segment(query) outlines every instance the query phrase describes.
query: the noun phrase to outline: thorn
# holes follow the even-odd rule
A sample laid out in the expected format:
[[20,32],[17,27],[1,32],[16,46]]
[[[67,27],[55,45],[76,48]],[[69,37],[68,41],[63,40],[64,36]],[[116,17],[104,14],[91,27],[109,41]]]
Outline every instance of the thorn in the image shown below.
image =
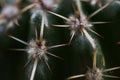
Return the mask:
[[94,50],[95,48],[96,50],[96,45],[94,39],[90,36],[86,30],[86,29],[83,28],[81,29],[84,34],[92,46]]
[[67,21],[72,21],[70,19],[58,14],[50,11],[47,11],[50,13],[54,15],[63,19]]
[[34,63],[31,75],[30,80],[34,80],[35,75],[38,63],[38,57],[36,57]]
[[86,75],[84,74],[80,74],[82,75],[78,75],[72,76],[67,78],[67,80],[76,79],[77,78],[84,77]]
[[100,8],[102,7],[102,3],[100,1],[97,3]]
[[20,24],[19,24],[17,19],[15,17],[14,22],[17,26],[20,26]]
[[77,11],[75,8],[74,4],[72,2],[72,6],[74,13],[75,15]]
[[74,30],[72,33],[72,35],[69,41],[68,45],[70,45],[76,33]]
[[87,29],[98,36],[102,38],[105,38],[103,37],[99,34],[93,30],[89,28],[85,28]]
[[116,67],[112,68],[103,70],[103,72],[106,72],[115,70],[120,69],[120,67]]
[[47,61],[44,59],[44,61],[48,68],[51,73],[52,71]]
[[77,7],[79,14],[80,16],[81,14],[81,5],[80,0],[77,0]]
[[28,46],[29,44],[26,42],[15,37],[10,35],[7,36],[19,42]]
[[31,4],[21,10],[21,13],[23,13],[32,8],[35,7],[36,3],[32,3],[34,4]]
[[105,24],[110,23],[112,22],[90,22],[90,24]]
[[28,49],[10,49],[8,50],[17,51],[26,51]]
[[10,21],[6,24],[6,32],[11,28],[14,26],[14,22],[12,20]]
[[85,67],[89,70],[90,70],[92,69],[88,66]]
[[47,54],[59,59],[63,60],[64,59],[60,57],[55,55],[48,52],[47,53]]
[[79,1],[89,2],[91,0],[81,0]]
[[51,26],[60,27],[65,27],[66,28],[71,26],[69,25],[54,25],[54,24]]
[[44,22],[46,27],[50,26],[49,25],[49,24],[46,14],[45,16],[45,22]]
[[67,46],[69,44],[59,44],[61,45],[57,45],[48,47],[48,49],[57,48],[58,47]]
[[43,40],[44,26],[45,18],[46,13],[43,13],[42,18],[41,26],[40,29],[41,27],[40,32],[40,40]]
[[96,69],[97,57],[97,50],[95,50],[93,54],[93,69]]
[[111,1],[100,8],[94,12],[89,16],[87,17],[87,21],[88,20],[93,17],[93,16],[97,14],[104,9],[110,5],[115,1],[117,0],[113,0]]
[[103,75],[104,77],[113,78],[120,78],[120,77],[116,76],[107,75]]
[[103,66],[107,65],[106,64],[105,61],[105,57],[103,55],[102,62]]
[[34,29],[35,33],[35,37],[37,41],[38,39],[38,35],[36,23]]
[[31,57],[24,66],[25,67],[29,64],[32,59],[32,57]]
[[82,30],[81,28],[80,30],[82,37],[85,37],[85,35],[83,31]]

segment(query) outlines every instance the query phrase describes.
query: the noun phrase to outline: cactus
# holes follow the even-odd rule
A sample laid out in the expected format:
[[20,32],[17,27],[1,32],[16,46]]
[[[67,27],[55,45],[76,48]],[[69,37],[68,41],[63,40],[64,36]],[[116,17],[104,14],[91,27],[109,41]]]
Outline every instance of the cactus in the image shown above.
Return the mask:
[[[1,0],[0,3],[1,7],[0,20],[0,32],[1,44],[0,48],[1,56],[1,67],[6,71],[1,71],[2,75],[1,76],[1,80],[108,80],[116,80],[120,78],[119,73],[120,73],[119,68],[120,70],[119,63],[120,65],[119,56],[119,43],[120,39],[118,35],[119,35],[119,11],[120,5],[119,7],[120,0]],[[112,72],[116,70],[116,73],[110,74],[106,72]]]

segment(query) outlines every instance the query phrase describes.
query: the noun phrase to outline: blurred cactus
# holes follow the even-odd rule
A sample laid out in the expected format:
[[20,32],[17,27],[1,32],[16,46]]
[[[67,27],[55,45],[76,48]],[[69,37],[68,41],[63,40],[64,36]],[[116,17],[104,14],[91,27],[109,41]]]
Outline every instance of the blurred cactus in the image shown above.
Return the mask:
[[[0,60],[1,80],[67,80],[65,79],[72,80],[70,79],[79,80],[103,80],[101,79],[108,80],[115,80],[119,79],[120,75],[120,67],[119,54],[120,50],[119,49],[120,33],[119,31],[120,27],[119,18],[120,4],[120,0],[1,0],[0,3],[0,33]],[[106,74],[106,72],[110,72],[110,75]],[[115,73],[111,72],[116,69]],[[20,26],[16,28],[15,26]],[[11,27],[15,28],[10,29]]]

